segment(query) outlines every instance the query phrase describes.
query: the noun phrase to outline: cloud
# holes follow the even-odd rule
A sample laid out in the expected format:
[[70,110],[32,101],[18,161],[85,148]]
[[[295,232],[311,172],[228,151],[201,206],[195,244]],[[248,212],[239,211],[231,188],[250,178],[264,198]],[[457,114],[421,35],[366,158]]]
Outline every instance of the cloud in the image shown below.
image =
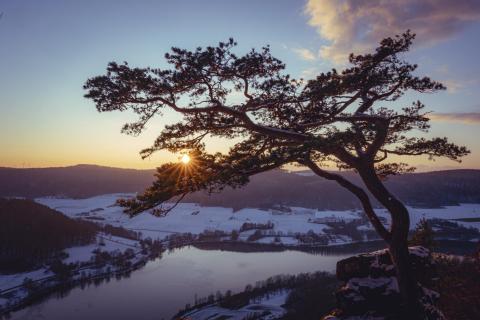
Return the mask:
[[464,88],[465,84],[461,81],[453,79],[448,79],[440,81],[447,87],[447,91],[450,93],[457,93],[462,89]]
[[434,69],[434,73],[436,74],[435,78],[447,87],[447,91],[454,94],[459,93],[470,87],[478,87],[480,80],[476,75],[477,74],[471,75],[466,75],[468,76],[463,75],[463,78],[451,78],[456,73],[451,70],[449,66],[444,64],[438,66]]
[[321,72],[319,68],[317,67],[311,67],[313,68],[308,68],[301,71],[300,76],[302,79],[307,80],[314,79]]
[[471,124],[476,124],[480,123],[480,113],[478,112],[473,112],[471,113],[435,113],[431,114],[428,116],[431,120],[435,121],[450,122],[457,122]]
[[293,51],[299,56],[303,59],[306,60],[311,61],[316,60],[317,57],[316,56],[311,50],[304,48],[294,48]]
[[378,42],[385,37],[401,33],[408,29],[417,34],[417,42],[424,45],[428,45],[448,38],[462,30],[469,24],[480,19],[480,1],[476,0],[389,0],[308,0],[305,9],[306,13],[310,16],[309,24],[317,29],[320,35],[331,43],[319,49],[321,56],[335,63],[341,63],[345,62],[350,52],[360,53],[375,47]]
[[448,93],[458,93],[465,90],[467,88],[476,88],[480,82],[480,79],[476,78],[466,79],[447,79],[449,78],[441,80],[441,82],[446,85]]

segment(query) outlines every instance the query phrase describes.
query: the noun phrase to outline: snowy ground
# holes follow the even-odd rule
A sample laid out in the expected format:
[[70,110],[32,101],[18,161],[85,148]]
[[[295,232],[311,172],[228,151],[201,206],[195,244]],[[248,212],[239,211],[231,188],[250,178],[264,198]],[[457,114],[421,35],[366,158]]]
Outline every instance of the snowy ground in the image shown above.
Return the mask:
[[[69,256],[62,261],[66,263],[78,262],[81,263],[90,261],[94,255],[93,251],[96,249],[100,249],[102,251],[107,251],[111,253],[119,252],[123,252],[129,248],[132,248],[136,252],[140,250],[137,241],[127,239],[108,235],[99,235],[96,243],[85,246],[72,247],[64,250]],[[46,268],[42,268],[29,272],[18,273],[16,274],[0,275],[0,291],[20,285],[26,277],[33,280],[43,279],[42,278],[53,276],[53,273]],[[98,244],[102,242],[102,245]]]
[[0,275],[0,291],[3,290],[20,285],[26,277],[27,278],[34,279],[38,279],[54,275],[53,273],[42,268],[40,269],[28,272],[13,274],[4,275]]
[[[340,220],[349,221],[361,219],[362,215],[360,211],[321,211],[306,208],[292,207],[284,213],[277,210],[263,210],[252,208],[247,208],[234,212],[231,208],[217,207],[202,207],[193,203],[181,203],[166,216],[159,218],[146,212],[130,219],[115,203],[118,198],[130,198],[133,194],[110,194],[84,199],[75,199],[44,197],[35,200],[40,203],[57,210],[72,218],[78,218],[100,223],[109,224],[142,233],[142,236],[160,240],[171,234],[186,233],[200,234],[206,230],[221,230],[229,233],[234,230],[239,230],[244,223],[272,223],[274,228],[263,232],[276,234],[278,243],[295,246],[300,242],[294,237],[295,233],[307,234],[310,230],[319,235],[325,235],[330,227],[325,224],[329,221]],[[64,251],[70,256],[63,261],[67,263],[77,262],[86,263],[92,259],[95,249],[116,253],[124,252],[128,249],[133,249],[135,253],[140,251],[138,241],[100,234],[97,243],[85,246],[69,248]],[[421,218],[436,218],[454,221],[466,227],[480,228],[480,222],[461,222],[454,219],[471,218],[480,218],[480,204],[461,204],[463,205],[434,209],[409,208],[412,229]],[[191,319],[207,319],[205,312],[212,316],[231,316],[231,319],[236,319],[255,310],[268,310],[272,316],[280,315],[285,311],[281,307],[287,297],[286,293],[276,296],[271,296],[265,300],[257,301],[239,310],[233,311],[213,305],[190,315]],[[9,275],[0,275],[0,291],[21,285],[25,278],[36,280],[54,275],[46,267],[31,272]],[[332,235],[330,231],[328,245],[335,245],[348,243],[352,241],[350,237],[343,235]],[[271,234],[266,237],[257,240],[258,243],[272,243],[276,238]],[[379,216],[389,223],[389,214],[384,210],[376,210]],[[239,240],[246,240],[255,230],[240,232]],[[87,276],[100,274],[106,270],[86,269]],[[19,302],[27,293],[20,290],[13,298]],[[357,227],[360,231],[373,229],[368,223]],[[10,302],[3,295],[0,299],[0,308]],[[139,254],[132,262],[143,258]],[[261,319],[274,319],[267,317]]]
[[[148,254],[141,253],[139,242],[108,235],[99,234],[97,243],[85,246],[69,248],[64,251],[70,256],[62,261],[68,263],[74,262],[77,263],[68,281],[70,283],[84,283],[96,279],[102,279],[113,276],[120,276],[126,272],[133,270],[139,266],[145,264],[149,259]],[[65,284],[57,275],[56,277],[47,265],[34,271],[7,275],[0,275],[0,312],[15,309],[23,306],[24,302],[28,300],[32,293],[30,290],[37,292],[47,292],[51,288]],[[118,265],[113,258],[99,265],[94,264],[95,253],[93,251],[97,249],[109,253],[111,256],[123,259],[123,263]],[[31,285],[27,286],[24,285],[26,279],[31,280]],[[129,248],[132,254],[125,254]],[[28,288],[32,285],[32,289]]]
[[[458,206],[447,206],[443,208],[426,209],[424,208],[416,208],[408,207],[409,211],[411,220],[411,228],[414,228],[417,223],[423,218],[431,219],[434,218],[449,220],[451,219],[456,222],[464,226],[469,227],[473,227],[480,230],[480,222],[465,222],[455,221],[455,219],[470,218],[480,218],[480,204],[462,204]],[[387,212],[384,210],[376,210],[379,214],[389,219]]]
[[290,290],[286,290],[273,293],[255,300],[251,300],[249,304],[241,308],[234,310],[223,308],[215,304],[213,305],[204,307],[198,310],[194,310],[182,316],[187,319],[197,320],[210,319],[223,319],[240,320],[244,319],[248,316],[252,316],[255,314],[259,315],[263,313],[269,313],[266,315],[255,318],[264,320],[277,319],[285,313],[285,309],[281,306],[285,304]]
[[[160,218],[144,213],[132,218],[122,213],[122,208],[114,205],[117,198],[133,196],[129,194],[110,194],[84,199],[39,198],[35,200],[74,218],[97,219],[92,221],[121,226],[127,229],[141,232],[146,237],[163,239],[167,234],[189,232],[197,234],[205,230],[222,230],[228,232],[239,229],[244,222],[262,223],[273,222],[275,233],[280,231],[286,235],[294,233],[305,233],[311,230],[319,234],[323,233],[328,227],[324,224],[311,222],[320,219],[333,218],[347,220],[357,219],[361,217],[359,212],[351,211],[320,211],[312,209],[292,207],[290,212],[281,213],[251,208],[248,208],[235,212],[230,208],[218,207],[201,207],[192,203],[181,203],[166,216]],[[409,207],[412,229],[421,218],[457,219],[462,218],[480,218],[480,204],[461,204],[463,205],[432,209],[415,208]],[[480,229],[480,222],[457,222],[465,226]],[[389,222],[389,214],[384,210],[378,209],[377,213]],[[360,229],[371,229],[371,225],[363,225]]]
[[[281,231],[284,236],[280,237],[280,242],[286,245],[295,245],[299,242],[290,235],[297,233],[306,233],[311,230],[318,234],[323,234],[329,227],[324,224],[311,222],[317,219],[342,219],[346,221],[360,218],[360,213],[353,211],[321,211],[306,208],[292,207],[290,212],[279,213],[278,211],[271,211],[249,208],[234,212],[231,208],[217,207],[204,207],[191,203],[181,203],[165,217],[160,218],[144,213],[132,218],[122,213],[122,208],[115,205],[117,199],[123,197],[131,197],[131,194],[110,194],[84,199],[53,198],[51,197],[39,198],[35,201],[62,212],[69,217],[85,219],[99,223],[106,223],[136,231],[141,232],[144,237],[150,237],[154,239],[162,239],[169,234],[190,232],[198,234],[206,230],[222,230],[228,232],[239,230],[244,222],[259,223],[273,222],[274,226],[273,231],[277,233]],[[462,204],[464,205],[434,209],[409,208],[412,228],[422,218],[458,219],[463,218],[480,218],[480,204]],[[92,251],[99,248],[103,251],[116,252],[122,252],[129,248],[135,249],[137,242],[123,238],[108,236],[102,236],[104,245],[100,246],[98,243],[80,247],[75,247],[65,250],[70,256],[63,261],[67,263],[89,261],[93,255]],[[0,275],[0,291],[21,284],[25,278],[38,279],[52,275],[44,269],[31,272],[11,275]],[[333,245],[347,243],[351,241],[348,236],[337,236],[331,240],[329,244]],[[480,222],[457,222],[465,226],[480,229]],[[240,233],[239,239],[244,240],[255,231],[251,230]],[[267,237],[257,240],[258,243],[272,243],[275,237]],[[385,210],[377,210],[377,213],[388,221],[389,217]],[[372,227],[367,224],[359,227],[360,230],[368,230]]]

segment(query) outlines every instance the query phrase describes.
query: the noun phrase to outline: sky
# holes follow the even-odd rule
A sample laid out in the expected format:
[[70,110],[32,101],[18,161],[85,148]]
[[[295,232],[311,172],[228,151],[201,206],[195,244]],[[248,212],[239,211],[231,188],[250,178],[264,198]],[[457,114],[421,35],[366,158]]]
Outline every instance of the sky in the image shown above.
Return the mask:
[[[236,50],[238,54],[269,44],[274,55],[286,63],[288,73],[297,78],[311,78],[334,67],[340,69],[346,66],[346,58],[350,52],[368,52],[381,39],[410,29],[418,35],[413,48],[404,58],[419,65],[418,74],[430,76],[446,85],[449,90],[433,94],[408,94],[400,103],[409,104],[419,98],[432,113],[431,136],[447,136],[456,143],[466,145],[473,152],[460,164],[446,160],[430,161],[426,158],[406,159],[423,171],[458,168],[480,168],[480,64],[477,59],[480,48],[480,0],[347,0],[181,1],[106,1],[0,0],[0,167],[44,167],[89,164],[134,168],[153,168],[167,161],[176,161],[179,156],[162,151],[143,161],[138,151],[150,146],[164,125],[179,118],[171,112],[152,121],[145,132],[137,137],[120,134],[121,125],[136,119],[130,113],[98,113],[92,101],[85,99],[82,86],[89,77],[103,74],[109,61],[128,61],[131,66],[167,68],[163,55],[173,46],[189,49],[215,44],[233,37],[239,44]],[[227,151],[229,142],[212,139],[208,144],[208,151]]]

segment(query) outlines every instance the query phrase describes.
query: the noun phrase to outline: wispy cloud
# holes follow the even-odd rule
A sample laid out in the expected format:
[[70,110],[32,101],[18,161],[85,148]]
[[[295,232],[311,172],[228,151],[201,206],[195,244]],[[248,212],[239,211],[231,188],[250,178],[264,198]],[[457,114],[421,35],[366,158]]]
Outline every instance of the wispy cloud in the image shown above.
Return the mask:
[[480,81],[476,74],[466,75],[463,74],[459,75],[446,64],[442,64],[434,68],[435,79],[436,79],[446,86],[448,92],[453,94],[462,92],[469,88],[473,87],[473,86],[477,87]]
[[429,118],[434,121],[451,122],[457,122],[471,124],[476,124],[480,123],[480,113],[478,112],[473,112],[469,113],[434,113],[429,115]]
[[480,1],[476,0],[397,0],[393,1],[381,0],[308,0],[305,10],[310,17],[309,24],[315,27],[323,38],[330,41],[329,45],[323,46],[320,51],[321,56],[336,63],[341,63],[345,62],[350,52],[360,53],[372,48],[384,37],[398,34],[410,29],[418,35],[418,43],[426,45],[434,43],[448,38],[462,30],[467,24],[480,20]]
[[293,50],[298,56],[304,60],[312,61],[316,60],[317,57],[316,56],[311,50],[304,48],[294,48]]
[[461,81],[453,79],[448,79],[440,81],[447,87],[447,91],[450,93],[457,93],[462,89],[464,88],[465,84]]
[[319,68],[317,67],[313,67],[311,68],[305,69],[301,71],[300,77],[305,80],[307,80],[314,79],[320,72]]

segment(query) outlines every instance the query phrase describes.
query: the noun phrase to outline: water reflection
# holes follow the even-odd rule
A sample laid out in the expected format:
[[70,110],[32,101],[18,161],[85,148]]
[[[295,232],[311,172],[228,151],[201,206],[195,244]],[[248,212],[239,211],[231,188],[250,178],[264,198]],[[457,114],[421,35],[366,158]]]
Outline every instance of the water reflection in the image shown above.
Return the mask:
[[168,319],[186,304],[194,301],[195,295],[201,297],[217,291],[231,290],[237,292],[244,289],[247,284],[251,284],[277,274],[295,274],[303,272],[324,271],[334,272],[337,260],[351,254],[352,250],[342,253],[327,252],[331,255],[318,254],[296,251],[268,252],[240,252],[224,251],[217,249],[203,250],[193,247],[185,247],[163,255],[162,259],[149,262],[141,269],[133,272],[129,277],[117,281],[113,279],[98,286],[86,286],[83,290],[79,287],[72,289],[68,295],[63,297],[53,297],[43,302],[12,314],[12,319],[68,319],[72,320],[97,319]]

